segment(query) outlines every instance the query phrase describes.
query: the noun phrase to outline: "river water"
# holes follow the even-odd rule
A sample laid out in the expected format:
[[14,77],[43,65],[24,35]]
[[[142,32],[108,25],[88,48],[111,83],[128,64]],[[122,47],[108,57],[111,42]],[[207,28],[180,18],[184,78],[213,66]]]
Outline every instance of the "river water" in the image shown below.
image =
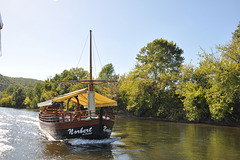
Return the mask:
[[78,159],[95,160],[116,159],[129,160],[133,159],[156,160],[173,160],[177,159],[188,160],[236,160],[240,159],[240,128],[195,124],[175,123],[147,120],[143,120],[123,118],[117,118],[114,127],[111,139],[101,140],[81,140],[81,139],[57,141],[46,133],[40,129],[38,121],[38,112],[24,110],[5,108],[0,107],[0,159],[9,160],[44,159]]

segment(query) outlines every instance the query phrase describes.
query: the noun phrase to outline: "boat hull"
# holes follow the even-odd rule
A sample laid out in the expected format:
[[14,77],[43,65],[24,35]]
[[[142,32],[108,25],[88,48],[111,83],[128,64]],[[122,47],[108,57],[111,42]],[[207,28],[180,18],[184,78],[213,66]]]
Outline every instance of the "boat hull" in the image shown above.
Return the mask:
[[109,138],[111,135],[112,130],[114,123],[114,121],[110,120],[102,120],[100,123],[99,119],[92,119],[90,120],[86,120],[74,122],[46,122],[39,120],[40,126],[43,130],[47,131],[50,135],[56,139],[70,139],[74,138],[93,139],[102,139]]

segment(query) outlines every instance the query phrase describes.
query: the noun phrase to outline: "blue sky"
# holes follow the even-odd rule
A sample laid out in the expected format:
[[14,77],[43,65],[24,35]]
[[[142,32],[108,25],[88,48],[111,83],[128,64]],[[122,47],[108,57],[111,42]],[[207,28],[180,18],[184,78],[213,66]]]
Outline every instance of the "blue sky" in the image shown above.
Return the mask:
[[[122,74],[127,73],[134,68],[136,62],[135,57],[139,53],[140,49],[155,39],[160,38],[175,42],[178,46],[184,50],[185,65],[191,63],[196,66],[198,62],[198,53],[201,52],[200,47],[209,52],[218,44],[224,44],[231,39],[233,33],[240,21],[240,0],[134,0],[33,0],[0,0],[0,10],[4,26],[2,33],[2,57],[0,57],[0,74],[12,77],[16,77],[33,78],[43,80],[60,73],[65,69],[69,69],[75,67],[82,67],[87,71],[89,68],[89,41],[84,50],[84,45],[88,36],[90,29],[93,30],[95,62],[93,67],[95,78],[105,64],[112,63],[117,74]],[[82,53],[83,54],[79,64],[78,62]],[[98,56],[100,56],[100,63]]]

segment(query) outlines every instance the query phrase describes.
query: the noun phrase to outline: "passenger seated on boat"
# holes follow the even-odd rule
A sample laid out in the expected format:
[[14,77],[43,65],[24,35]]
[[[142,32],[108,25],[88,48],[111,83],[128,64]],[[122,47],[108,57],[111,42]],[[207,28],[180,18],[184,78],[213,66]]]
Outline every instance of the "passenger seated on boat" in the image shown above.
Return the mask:
[[67,113],[62,114],[65,116],[62,116],[64,121],[64,122],[68,122],[72,121],[72,117],[71,114]]
[[74,121],[75,121],[80,118],[80,110],[79,112],[77,108],[76,107],[74,113],[73,111],[73,115]]
[[59,109],[58,112],[59,121],[62,122],[64,121],[65,112],[61,109]]
[[110,118],[107,114],[106,112],[105,115],[103,117],[104,119],[109,120]]
[[64,111],[61,109],[59,109],[58,112],[60,114],[64,114]]

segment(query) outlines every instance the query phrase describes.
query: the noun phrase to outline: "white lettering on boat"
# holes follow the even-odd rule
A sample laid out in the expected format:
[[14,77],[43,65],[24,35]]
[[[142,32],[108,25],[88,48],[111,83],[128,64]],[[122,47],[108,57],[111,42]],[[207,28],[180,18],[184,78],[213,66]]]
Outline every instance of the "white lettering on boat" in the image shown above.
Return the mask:
[[82,128],[77,130],[75,129],[68,129],[68,134],[71,135],[81,134],[84,135],[88,135],[92,134],[92,127],[88,128],[85,128],[85,130],[82,126]]
[[109,127],[108,129],[107,126],[103,126],[103,131],[109,133],[113,132],[112,131]]

